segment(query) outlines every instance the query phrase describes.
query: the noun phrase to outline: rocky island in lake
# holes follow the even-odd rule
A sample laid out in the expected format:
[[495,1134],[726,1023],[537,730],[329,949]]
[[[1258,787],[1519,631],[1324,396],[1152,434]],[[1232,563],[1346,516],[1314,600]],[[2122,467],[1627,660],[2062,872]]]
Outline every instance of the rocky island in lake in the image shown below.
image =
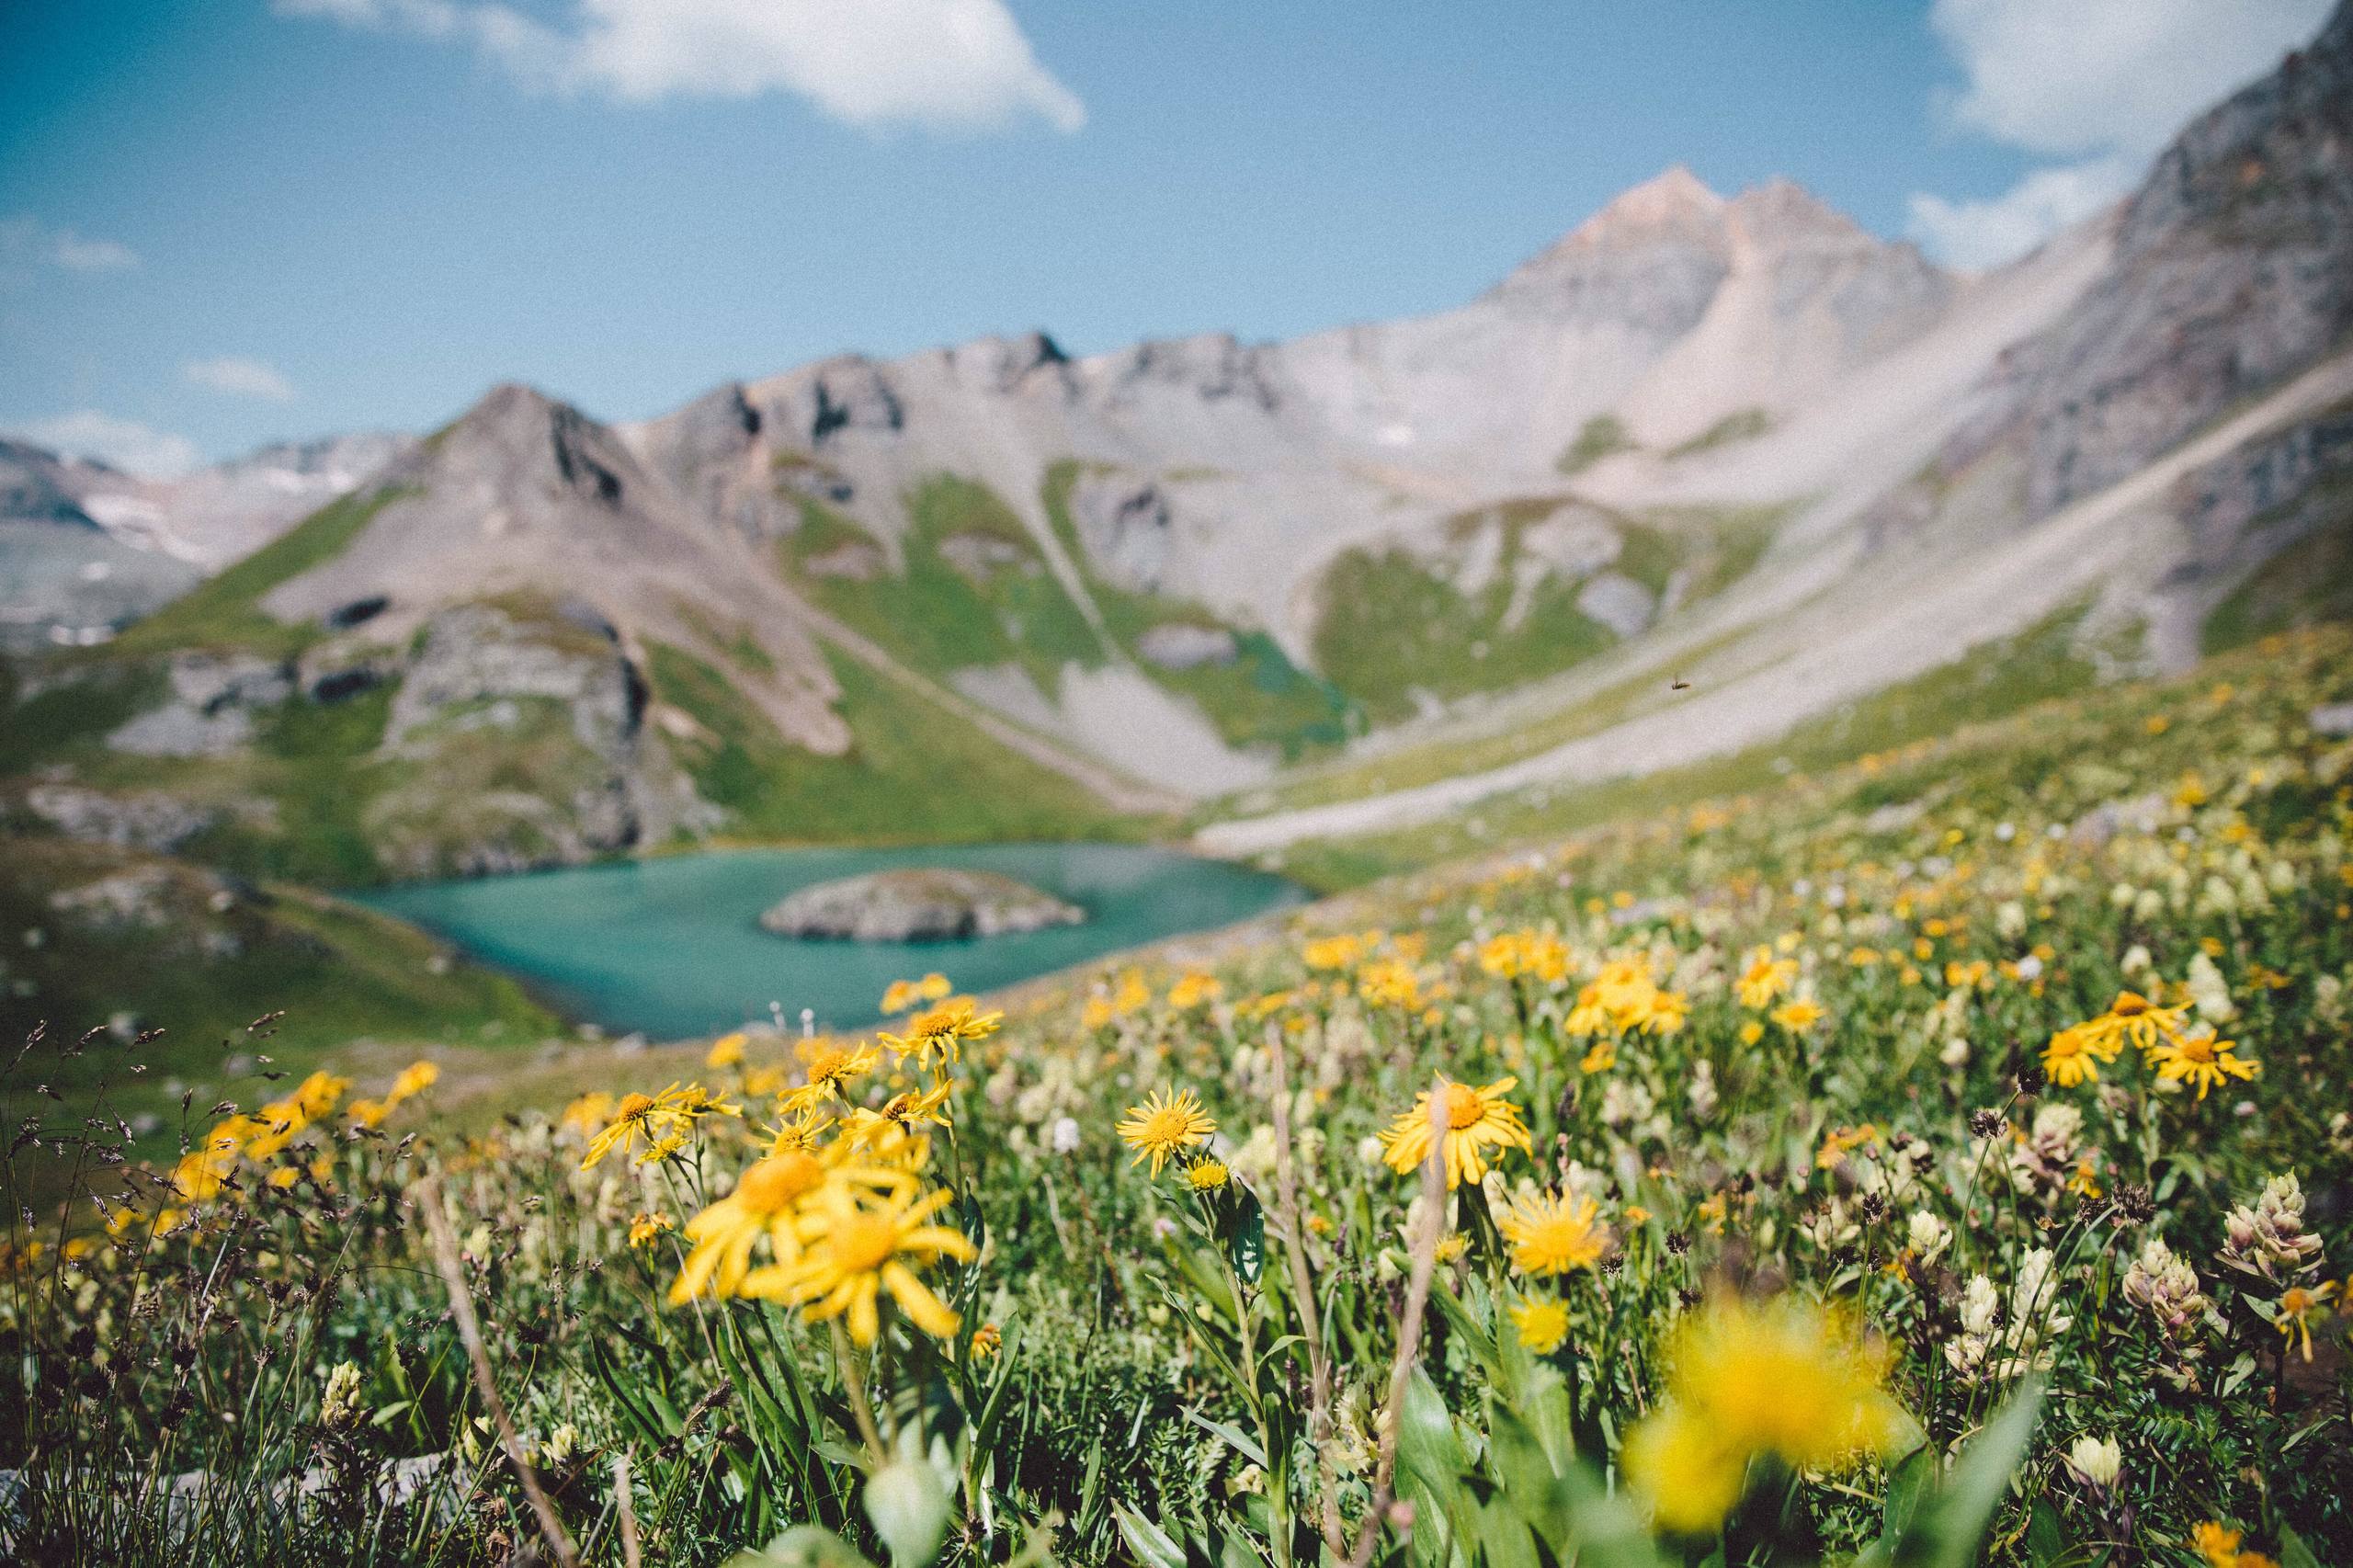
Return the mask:
[[881,871],[814,884],[791,893],[761,915],[761,926],[779,935],[803,939],[906,942],[966,938],[1031,931],[1084,922],[1086,911],[1009,877],[986,871],[949,869],[910,869]]

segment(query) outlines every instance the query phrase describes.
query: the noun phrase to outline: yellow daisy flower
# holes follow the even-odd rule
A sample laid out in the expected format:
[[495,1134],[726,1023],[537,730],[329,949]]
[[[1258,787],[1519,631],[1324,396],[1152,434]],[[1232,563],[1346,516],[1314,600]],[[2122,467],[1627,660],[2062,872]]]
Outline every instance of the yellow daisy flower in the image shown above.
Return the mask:
[[2053,1084],[2071,1087],[2098,1077],[2098,1064],[2113,1062],[2120,1048],[2120,1041],[2111,1034],[2105,1034],[2081,1023],[2055,1032],[2042,1054],[2043,1068]]
[[1206,1114],[1191,1088],[1173,1093],[1157,1089],[1141,1104],[1131,1108],[1114,1131],[1128,1146],[1138,1151],[1134,1165],[1151,1160],[1153,1176],[1159,1176],[1168,1160],[1188,1149],[1206,1142],[1218,1125]]
[[943,1062],[958,1060],[962,1040],[983,1039],[1000,1028],[1003,1013],[978,1014],[971,998],[953,998],[914,1017],[904,1036],[881,1031],[877,1038],[901,1058],[914,1058],[921,1066],[930,1066],[936,1052]]
[[1510,1309],[1508,1315],[1517,1329],[1518,1343],[1539,1355],[1550,1354],[1565,1341],[1570,1328],[1567,1308],[1558,1301],[1545,1298],[1529,1298]]
[[1498,1230],[1509,1246],[1512,1267],[1524,1274],[1551,1277],[1598,1263],[1612,1239],[1608,1228],[1597,1221],[1598,1205],[1592,1199],[1541,1194],[1512,1202],[1498,1219]]
[[2259,1062],[2235,1055],[2234,1042],[2205,1034],[2165,1040],[2153,1050],[2149,1059],[2162,1081],[2194,1083],[2199,1099],[2202,1101],[2211,1088],[2222,1085],[2228,1078],[2250,1082],[2261,1071]]
[[2127,1041],[2145,1053],[2155,1051],[2162,1039],[2177,1034],[2188,1009],[2187,1005],[2162,1006],[2138,993],[2121,990],[2107,1012],[2078,1027],[2093,1040],[2111,1048],[2105,1060],[2112,1059],[2115,1046]]
[[1487,1151],[1517,1148],[1525,1153],[1529,1147],[1529,1136],[1517,1107],[1503,1097],[1517,1085],[1517,1077],[1506,1076],[1480,1088],[1441,1078],[1436,1089],[1425,1092],[1381,1134],[1385,1162],[1399,1174],[1411,1172],[1428,1157],[1432,1145],[1432,1095],[1439,1096],[1445,1127],[1442,1149],[1448,1188],[1483,1179],[1489,1165]]
[[794,1050],[804,1068],[804,1084],[785,1096],[782,1108],[789,1113],[808,1112],[842,1095],[847,1084],[870,1073],[881,1062],[881,1051],[862,1041],[845,1043],[822,1036],[800,1042]]
[[842,1144],[823,1154],[799,1150],[766,1156],[745,1169],[730,1194],[708,1206],[688,1221],[684,1233],[693,1245],[667,1297],[673,1306],[705,1293],[723,1297],[743,1293],[754,1248],[765,1237],[777,1261],[789,1264],[800,1255],[795,1223],[804,1199],[833,1187],[903,1195],[914,1190],[914,1179],[904,1172],[860,1162]]
[[938,1339],[957,1334],[959,1316],[923,1283],[914,1269],[947,1256],[969,1262],[978,1255],[972,1243],[957,1231],[928,1222],[953,1198],[945,1187],[916,1198],[903,1190],[866,1201],[846,1186],[829,1186],[805,1208],[795,1228],[802,1251],[793,1263],[756,1270],[744,1284],[745,1293],[779,1298],[800,1305],[811,1322],[844,1317],[850,1336],[860,1347],[872,1345],[880,1333],[880,1299],[885,1290],[916,1327]]

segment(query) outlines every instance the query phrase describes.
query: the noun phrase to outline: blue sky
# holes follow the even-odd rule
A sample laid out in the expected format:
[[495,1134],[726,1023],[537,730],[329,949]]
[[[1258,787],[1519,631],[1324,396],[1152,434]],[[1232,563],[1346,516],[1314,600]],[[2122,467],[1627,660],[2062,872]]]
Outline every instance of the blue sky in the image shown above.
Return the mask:
[[2326,0],[1746,0],[1216,3],[1185,0],[224,0],[193,7],[152,0],[0,1],[0,426],[159,471],[283,436],[440,424],[497,380],[524,379],[616,419],[655,414],[716,384],[850,348],[883,354],[1040,325],[1082,354],[1146,336],[1226,328],[1250,339],[1446,307],[1475,293],[1625,187],[1680,161],[1723,192],[1787,174],[1880,233],[1914,236],[1958,263],[1994,262],[2126,187],[2176,123],[2316,28]]

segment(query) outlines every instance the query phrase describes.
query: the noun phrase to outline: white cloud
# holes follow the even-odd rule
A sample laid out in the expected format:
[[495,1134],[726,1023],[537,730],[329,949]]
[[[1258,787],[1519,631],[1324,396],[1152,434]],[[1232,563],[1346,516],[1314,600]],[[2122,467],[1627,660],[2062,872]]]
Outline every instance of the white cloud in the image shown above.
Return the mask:
[[2031,170],[2007,192],[1992,199],[1952,201],[1927,193],[1911,196],[1909,233],[1931,254],[1950,266],[1966,268],[1989,268],[2023,255],[2063,228],[2086,218],[2130,189],[2142,172],[2141,161],[2112,154],[2079,163]]
[[552,25],[494,0],[275,0],[278,12],[470,46],[534,90],[602,94],[631,103],[675,97],[750,98],[776,89],[798,94],[835,119],[866,129],[904,123],[950,130],[994,129],[1034,114],[1063,131],[1077,131],[1086,117],[1080,99],[1040,65],[1004,0],[574,0],[563,22]]
[[200,452],[190,439],[90,409],[18,426],[12,433],[22,439],[71,457],[91,459],[141,477],[171,478],[184,474],[202,460]]
[[2265,71],[2319,29],[2332,0],[1934,0],[1929,25],[1963,72],[1964,85],[1939,107],[1952,127],[2040,157],[2069,161],[2030,169],[2010,191],[1992,199],[1955,202],[1926,193],[1913,197],[1911,231],[1932,253],[1958,266],[1989,266],[2013,258],[2131,187],[2151,158],[2195,115]]
[[227,394],[283,403],[291,401],[297,396],[294,387],[278,369],[256,358],[231,356],[187,362],[182,367],[182,374],[188,382]]
[[111,240],[87,238],[66,227],[51,228],[28,214],[0,219],[0,260],[31,262],[75,271],[119,271],[136,267],[140,258],[128,246]]

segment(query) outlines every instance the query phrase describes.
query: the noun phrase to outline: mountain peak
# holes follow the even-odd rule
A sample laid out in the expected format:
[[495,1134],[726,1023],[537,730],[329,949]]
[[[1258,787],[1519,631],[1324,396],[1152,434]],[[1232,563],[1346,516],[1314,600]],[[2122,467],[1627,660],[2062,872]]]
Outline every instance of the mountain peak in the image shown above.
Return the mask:
[[1826,203],[1804,187],[1784,176],[1778,176],[1742,192],[1726,205],[1731,218],[1751,238],[1768,243],[1803,239],[1875,243],[1852,219]]
[[1654,230],[1711,221],[1720,216],[1727,202],[1679,162],[1654,176],[1622,192],[1574,230],[1570,238],[1603,239],[1631,231]]

